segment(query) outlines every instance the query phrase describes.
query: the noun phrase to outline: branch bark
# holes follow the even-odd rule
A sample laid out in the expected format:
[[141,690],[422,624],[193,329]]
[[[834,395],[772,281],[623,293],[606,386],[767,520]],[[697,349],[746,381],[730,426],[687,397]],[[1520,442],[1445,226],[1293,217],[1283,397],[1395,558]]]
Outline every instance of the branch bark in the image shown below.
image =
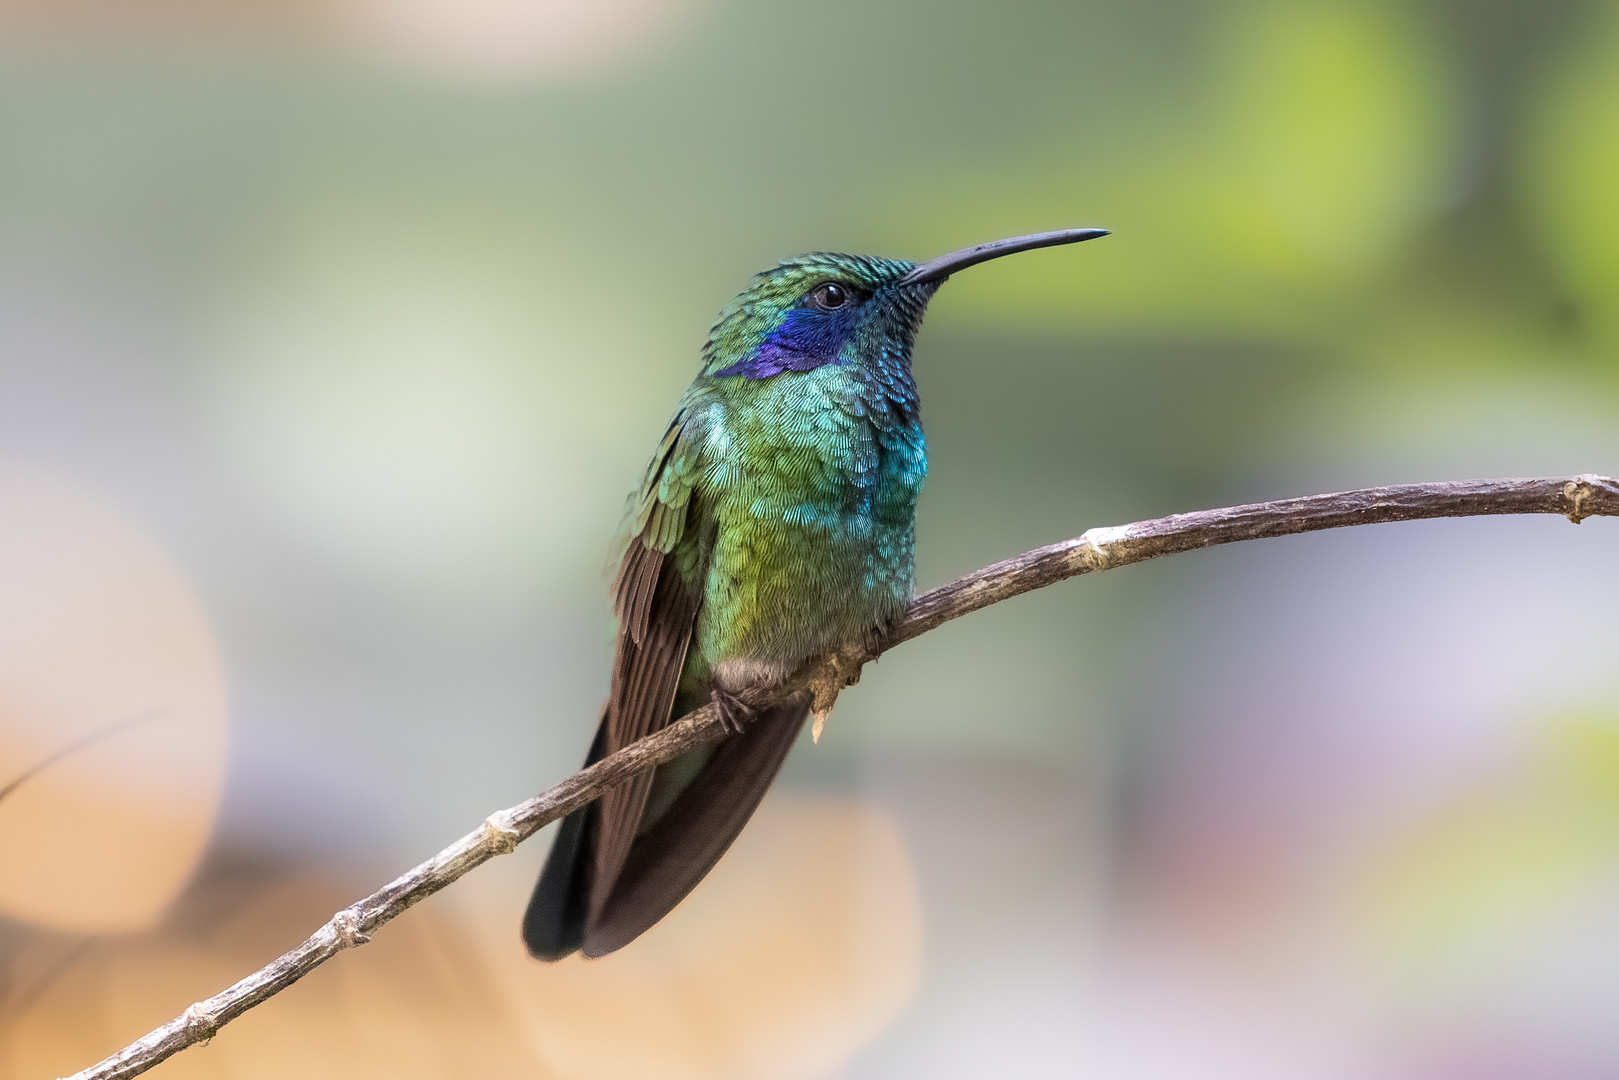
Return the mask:
[[[882,638],[850,651],[814,660],[781,685],[747,703],[762,708],[808,690],[818,714],[830,709],[840,690],[858,679],[862,665],[891,648],[983,607],[1081,574],[1099,572],[1171,554],[1234,542],[1375,523],[1434,518],[1561,513],[1577,524],[1589,516],[1619,516],[1619,479],[1588,474],[1576,477],[1448,482],[1378,487],[1218,509],[1087,531],[1083,535],[999,562],[918,596]],[[210,1039],[225,1024],[284,989],[343,950],[367,943],[373,931],[492,857],[508,853],[547,824],[594,800],[607,788],[676,757],[690,747],[723,735],[718,710],[706,705],[521,804],[491,815],[480,827],[379,890],[338,913],[300,945],[215,996],[190,1006],[182,1015],[70,1080],[108,1080],[136,1076],[190,1045]]]

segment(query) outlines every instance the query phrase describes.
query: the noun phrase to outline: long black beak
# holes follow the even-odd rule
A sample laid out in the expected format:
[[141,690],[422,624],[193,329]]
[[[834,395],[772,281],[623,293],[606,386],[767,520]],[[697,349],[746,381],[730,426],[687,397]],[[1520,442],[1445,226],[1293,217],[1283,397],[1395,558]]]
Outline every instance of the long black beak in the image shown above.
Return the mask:
[[918,266],[898,281],[899,285],[909,285],[941,282],[958,270],[1007,255],[1039,248],[1076,243],[1107,235],[1110,230],[1097,228],[1076,228],[1027,235],[999,240],[970,247],[936,258]]

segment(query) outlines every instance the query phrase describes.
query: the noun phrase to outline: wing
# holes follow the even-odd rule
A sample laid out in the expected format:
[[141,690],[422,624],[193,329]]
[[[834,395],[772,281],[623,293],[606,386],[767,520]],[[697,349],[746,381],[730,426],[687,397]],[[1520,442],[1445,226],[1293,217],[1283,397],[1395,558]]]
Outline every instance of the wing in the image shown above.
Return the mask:
[[740,734],[727,737],[666,813],[636,842],[608,900],[585,931],[579,943],[587,957],[601,957],[629,943],[667,914],[705,877],[746,825],[773,781],[804,724],[810,705],[800,696],[761,714]]
[[[700,567],[694,567],[690,585],[681,573],[676,554],[686,536],[700,470],[700,438],[683,409],[675,418],[649,464],[643,483],[631,501],[624,553],[612,587],[618,631],[609,698],[587,765],[667,725],[694,627],[699,603]],[[610,895],[633,842],[652,783],[649,772],[608,791],[597,802],[564,820],[524,918],[524,938],[536,958],[555,959],[574,950]]]
[[[687,436],[683,412],[672,424],[650,465],[628,525],[629,540],[612,589],[619,626],[605,725],[604,752],[608,755],[664,727],[668,722],[697,616],[699,582],[685,583],[673,554],[683,539],[700,466],[695,441]],[[650,771],[610,790],[599,801],[589,911],[593,921],[611,892],[634,839],[654,777]]]

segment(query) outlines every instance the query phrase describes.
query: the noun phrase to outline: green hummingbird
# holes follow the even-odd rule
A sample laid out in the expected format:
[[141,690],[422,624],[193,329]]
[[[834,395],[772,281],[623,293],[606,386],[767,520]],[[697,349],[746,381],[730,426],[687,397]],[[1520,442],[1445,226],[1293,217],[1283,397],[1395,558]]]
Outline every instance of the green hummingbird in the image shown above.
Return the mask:
[[1079,228],[1022,236],[970,247],[924,263],[818,252],[783,261],[758,275],[722,312],[704,347],[702,368],[683,397],[628,505],[612,594],[618,625],[609,696],[586,762],[591,764],[712,700],[726,720],[726,736],[607,791],[600,799],[564,819],[525,913],[522,936],[532,957],[550,962],[577,951],[597,958],[627,945],[669,912],[712,869],[754,812],[803,726],[810,705],[802,695],[753,716],[741,696],[781,682],[807,659],[869,640],[905,609],[914,586],[914,512],[928,467],[911,359],[913,341],[932,295],[953,272],[1005,255],[1107,235],[1104,229]]

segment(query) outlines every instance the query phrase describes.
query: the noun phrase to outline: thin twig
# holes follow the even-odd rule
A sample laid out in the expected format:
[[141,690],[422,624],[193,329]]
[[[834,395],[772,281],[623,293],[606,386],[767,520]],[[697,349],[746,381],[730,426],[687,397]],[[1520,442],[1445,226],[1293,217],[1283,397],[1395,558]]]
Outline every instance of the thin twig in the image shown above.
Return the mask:
[[[1619,516],[1619,480],[1595,474],[1575,477],[1451,482],[1389,486],[1245,505],[1104,528],[997,563],[918,596],[880,641],[850,652],[813,661],[782,685],[748,702],[760,708],[809,689],[817,710],[830,709],[839,689],[859,678],[860,666],[890,648],[983,607],[1077,575],[1111,569],[1170,554],[1247,540],[1375,523],[1431,518],[1558,513],[1577,523],[1589,516]],[[182,1049],[212,1037],[226,1023],[278,993],[344,949],[366,943],[373,931],[492,857],[507,853],[547,824],[590,802],[616,783],[668,761],[694,745],[719,738],[724,730],[717,709],[706,705],[521,804],[490,816],[478,829],[368,897],[339,912],[304,943],[215,996],[190,1006],[182,1015],[70,1080],[110,1080],[138,1075]]]
[[109,737],[162,715],[166,712],[167,708],[153,708],[104,726],[49,755],[26,770],[0,789],[0,801],[4,801],[25,783],[49,767],[79,751],[88,748]]

